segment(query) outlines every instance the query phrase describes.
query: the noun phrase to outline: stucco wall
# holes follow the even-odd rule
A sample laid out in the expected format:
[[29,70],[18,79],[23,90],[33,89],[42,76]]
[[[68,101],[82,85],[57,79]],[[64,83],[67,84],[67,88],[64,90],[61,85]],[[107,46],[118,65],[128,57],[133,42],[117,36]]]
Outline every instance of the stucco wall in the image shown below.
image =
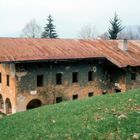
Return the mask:
[[[92,92],[96,95],[102,95],[103,91],[107,91],[107,93],[114,93],[117,84],[121,89],[122,92],[133,88],[140,87],[140,78],[139,69],[138,67],[136,80],[131,80],[131,72],[127,69],[121,69],[117,67],[109,62],[105,60],[84,60],[76,61],[51,62],[18,63],[16,64],[0,64],[0,71],[2,74],[2,83],[0,86],[0,94],[2,95],[4,102],[8,98],[12,105],[12,113],[26,110],[27,105],[31,100],[35,99],[39,99],[42,103],[44,105],[48,104],[55,103],[55,98],[61,96],[66,100],[72,100],[74,95],[78,95],[78,99],[82,99],[88,97],[88,92]],[[43,75],[44,79],[44,87],[37,87],[37,75]],[[56,73],[62,73],[63,81],[62,85],[56,85]],[[72,72],[78,72],[78,83],[72,83]],[[88,79],[88,72],[93,70],[94,74],[94,80],[89,82]],[[6,77],[7,73],[10,77],[10,85],[9,88],[6,84]],[[51,89],[54,93],[52,94]]]
[[[25,110],[26,108],[26,104],[31,100],[35,98],[36,98],[40,99],[43,103],[44,104],[48,104],[53,102],[52,95],[51,97],[45,96],[43,98],[41,93],[40,95],[40,89],[42,90],[45,86],[51,85],[55,87],[57,87],[58,93],[60,89],[64,94],[62,95],[65,96],[68,100],[72,100],[73,96],[73,95],[77,94],[78,95],[78,99],[82,99],[88,97],[88,93],[93,91],[94,95],[100,95],[105,90],[110,93],[115,91],[114,90],[114,83],[117,82],[122,85],[122,91],[125,91],[125,88],[124,71],[117,69],[118,74],[114,74],[114,70],[113,72],[112,69],[116,70],[116,67],[107,67],[111,64],[106,64],[107,62],[102,63],[100,64],[98,60],[86,61],[61,62],[41,63],[17,64],[16,67],[17,71],[19,69],[18,68],[22,67],[24,75],[19,78],[17,78],[17,88],[18,86],[17,94],[18,98],[17,99],[17,109],[18,111]],[[37,75],[43,75],[44,77],[44,87],[40,88],[37,88]],[[62,73],[63,77],[63,81],[62,85],[56,85],[56,73]],[[72,83],[72,72],[78,72],[78,83]],[[88,82],[88,72],[90,71],[94,71],[94,81]],[[112,81],[106,79],[106,75],[104,74],[104,70],[109,68],[110,70],[108,72],[112,78]],[[62,96],[56,93],[56,97]]]
[[[6,106],[6,102],[5,104],[6,99],[9,99],[12,105],[12,113],[15,113],[16,111],[16,85],[15,70],[15,65],[13,64],[0,64],[0,72],[2,76],[2,83],[0,85],[0,93],[2,96],[4,104],[4,106]],[[7,81],[6,77],[8,74],[10,78],[9,81],[9,86],[7,86]],[[4,112],[6,112],[6,108],[4,108]]]

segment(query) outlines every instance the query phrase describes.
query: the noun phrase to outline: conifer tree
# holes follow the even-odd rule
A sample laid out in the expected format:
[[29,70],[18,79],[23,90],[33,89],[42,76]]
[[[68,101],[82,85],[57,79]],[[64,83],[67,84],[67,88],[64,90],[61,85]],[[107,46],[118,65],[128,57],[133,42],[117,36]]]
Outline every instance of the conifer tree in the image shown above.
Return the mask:
[[121,23],[121,21],[117,14],[115,12],[114,18],[110,20],[110,22],[111,26],[108,31],[109,35],[109,38],[114,40],[118,38],[117,37],[118,33],[122,31],[124,28]]
[[54,20],[53,20],[51,15],[49,15],[47,21],[48,22],[44,28],[44,32],[42,34],[42,38],[57,38],[58,36],[55,29],[55,25],[53,23]]

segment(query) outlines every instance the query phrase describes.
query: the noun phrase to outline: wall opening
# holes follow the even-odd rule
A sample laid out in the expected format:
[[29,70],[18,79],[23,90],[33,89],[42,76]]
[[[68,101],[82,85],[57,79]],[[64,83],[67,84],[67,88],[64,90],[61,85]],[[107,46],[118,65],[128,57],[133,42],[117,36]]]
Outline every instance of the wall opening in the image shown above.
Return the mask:
[[57,73],[56,76],[56,83],[57,85],[61,85],[62,83],[62,73]]
[[4,104],[2,103],[4,103],[3,100],[3,98],[1,94],[0,96],[0,111],[3,112],[4,110],[3,111],[4,107]]
[[2,83],[2,74],[0,72],[0,83]]
[[72,81],[73,83],[77,83],[78,81],[78,72],[73,72],[72,75]]
[[33,109],[41,106],[42,104],[40,100],[38,99],[34,99],[30,101],[27,105],[26,109],[28,110],[29,109]]
[[93,92],[89,92],[88,95],[88,97],[92,97],[93,96]]
[[12,105],[10,99],[7,98],[5,101],[6,113],[7,114],[11,114],[12,112]]
[[117,93],[121,92],[121,89],[115,89],[116,94]]
[[37,87],[42,87],[43,85],[43,75],[37,75]]
[[62,97],[56,97],[56,103],[58,103],[62,102]]
[[131,73],[131,80],[136,80],[136,73],[132,72],[134,73]]
[[88,81],[93,81],[94,80],[93,71],[89,71],[88,74]]
[[78,99],[78,95],[73,95],[73,100],[74,100]]
[[6,75],[6,81],[8,87],[10,84],[10,76],[8,75]]

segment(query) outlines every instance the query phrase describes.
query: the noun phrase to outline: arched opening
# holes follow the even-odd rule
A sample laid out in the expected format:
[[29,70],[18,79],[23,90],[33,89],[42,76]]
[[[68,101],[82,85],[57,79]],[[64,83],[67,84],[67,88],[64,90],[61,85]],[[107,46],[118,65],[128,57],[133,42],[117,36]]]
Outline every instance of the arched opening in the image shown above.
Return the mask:
[[12,107],[10,99],[7,98],[5,101],[6,113],[7,114],[11,114],[12,112]]
[[0,111],[3,112],[4,110],[4,103],[3,105],[4,101],[3,103],[3,98],[1,94],[0,95]]
[[42,104],[40,100],[38,99],[34,99],[30,101],[27,105],[26,109],[28,110],[29,109],[33,109],[41,106]]

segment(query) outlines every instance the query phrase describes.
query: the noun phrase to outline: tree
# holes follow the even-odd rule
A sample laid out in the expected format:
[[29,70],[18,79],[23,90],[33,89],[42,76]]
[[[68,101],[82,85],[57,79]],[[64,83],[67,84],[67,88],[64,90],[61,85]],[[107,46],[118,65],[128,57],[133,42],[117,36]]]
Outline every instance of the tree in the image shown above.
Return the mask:
[[37,23],[35,19],[33,19],[28,23],[26,24],[22,31],[22,35],[20,36],[24,37],[35,38],[39,38],[41,35],[41,29],[39,25]]
[[53,20],[51,15],[49,15],[47,20],[48,22],[44,28],[44,32],[42,34],[42,38],[57,38],[58,36],[55,30],[55,25],[53,23],[54,20]]
[[100,39],[105,40],[109,40],[109,36],[108,32],[106,32],[102,33],[99,37]]
[[97,34],[98,34],[95,26],[85,25],[87,26],[83,26],[80,31],[79,34],[79,38],[86,39],[93,39],[97,38]]
[[118,35],[118,39],[122,39],[135,40],[139,40],[140,38],[140,26],[127,26],[126,25],[125,30],[121,31]]
[[114,18],[110,20],[111,27],[110,27],[108,31],[109,35],[109,38],[112,39],[117,39],[117,37],[118,33],[122,31],[124,28],[121,23],[121,21],[117,14],[115,12]]

